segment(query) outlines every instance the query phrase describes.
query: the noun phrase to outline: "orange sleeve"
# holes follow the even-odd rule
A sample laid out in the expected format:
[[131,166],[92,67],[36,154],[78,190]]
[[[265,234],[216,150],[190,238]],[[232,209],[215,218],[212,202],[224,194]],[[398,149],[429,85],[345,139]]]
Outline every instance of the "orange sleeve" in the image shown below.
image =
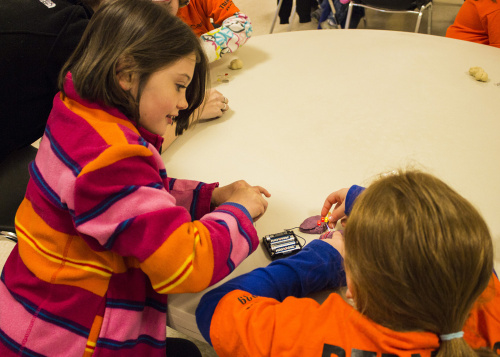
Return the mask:
[[188,24],[198,37],[214,29],[210,19],[212,19],[214,24],[220,25],[227,18],[239,11],[238,7],[234,4],[232,0],[191,0],[188,5],[179,9],[177,15],[180,18],[187,24]]
[[481,21],[477,7],[472,1],[465,1],[461,7],[457,15],[453,24],[448,29],[445,36],[447,37],[478,43],[487,44],[487,35]]
[[[140,264],[141,268],[150,278],[152,286],[158,293],[163,294],[194,292],[200,291],[208,287],[211,281],[214,267],[214,254],[210,234],[207,228],[198,221],[183,224],[169,236],[167,240],[153,254]],[[165,264],[166,260],[170,264]],[[193,237],[192,241],[189,237]]]
[[500,7],[499,5],[499,10],[496,11],[491,14],[486,18],[488,29],[489,44],[495,47],[500,48]]

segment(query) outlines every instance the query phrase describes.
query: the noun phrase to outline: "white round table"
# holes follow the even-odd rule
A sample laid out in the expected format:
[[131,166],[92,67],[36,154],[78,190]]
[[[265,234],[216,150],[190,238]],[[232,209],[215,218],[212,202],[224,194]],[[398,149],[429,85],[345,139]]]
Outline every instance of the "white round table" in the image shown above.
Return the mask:
[[[437,175],[472,202],[482,213],[496,241],[500,240],[500,49],[454,39],[404,32],[365,30],[324,30],[286,33],[254,37],[234,55],[228,55],[211,65],[211,83],[229,99],[230,110],[220,119],[199,124],[179,138],[163,155],[169,176],[210,182],[219,181],[223,186],[239,179],[267,188],[272,194],[267,212],[255,225],[260,237],[298,226],[307,217],[319,214],[326,196],[335,190],[355,184],[367,185],[380,173],[400,168],[415,167]],[[203,293],[169,295],[169,326],[202,340],[196,325],[194,311]],[[270,260],[261,246],[232,273],[232,277],[268,264]],[[467,73],[472,66],[480,66],[489,74],[490,80],[485,83],[477,81]],[[244,63],[243,69],[235,71],[228,69],[229,61],[239,57]],[[309,240],[318,237],[300,234]],[[229,78],[229,82],[216,81],[224,77]]]

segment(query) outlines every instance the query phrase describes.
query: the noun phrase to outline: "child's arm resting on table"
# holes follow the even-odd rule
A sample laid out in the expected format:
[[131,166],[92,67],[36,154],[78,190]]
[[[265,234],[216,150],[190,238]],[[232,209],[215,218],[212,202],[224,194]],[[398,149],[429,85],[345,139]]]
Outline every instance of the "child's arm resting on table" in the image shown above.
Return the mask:
[[203,34],[200,38],[205,53],[209,61],[212,62],[221,58],[224,53],[233,53],[250,38],[253,30],[251,22],[247,15],[240,13],[235,13],[234,15],[227,18],[222,22],[222,26]]
[[265,268],[260,268],[235,278],[214,289],[203,296],[197,309],[196,316],[198,326],[205,339],[210,343],[210,326],[213,315],[220,300],[228,293],[235,290],[242,290],[253,295],[267,297],[282,301],[288,296],[303,297],[315,291],[336,288],[345,285],[345,275],[343,267],[343,260],[339,252],[330,245],[320,240],[315,240],[310,243],[300,252],[293,256],[273,262]]
[[259,242],[252,218],[243,205],[225,203],[210,212],[211,196],[217,185],[185,180],[167,180],[165,170],[158,171],[157,158],[149,148],[139,145],[128,145],[124,147],[117,145],[109,148],[83,170],[76,181],[74,196],[74,224],[80,235],[95,250],[105,255],[113,266],[113,271],[119,273],[129,269],[139,268],[148,276],[155,291],[162,294],[193,292],[201,291],[225,277],[249,255],[255,250]]

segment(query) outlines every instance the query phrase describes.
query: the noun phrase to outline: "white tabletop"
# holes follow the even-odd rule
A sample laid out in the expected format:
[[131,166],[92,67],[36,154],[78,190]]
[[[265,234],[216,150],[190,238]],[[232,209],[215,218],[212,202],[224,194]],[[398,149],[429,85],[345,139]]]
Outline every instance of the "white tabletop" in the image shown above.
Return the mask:
[[[229,98],[230,110],[220,119],[198,125],[178,139],[163,155],[169,176],[210,182],[219,181],[223,186],[241,178],[252,184],[266,187],[272,193],[267,213],[255,224],[260,237],[298,226],[307,217],[318,214],[327,195],[335,190],[355,184],[367,185],[378,173],[411,166],[433,173],[447,182],[478,207],[486,220],[496,241],[500,241],[500,49],[468,42],[427,35],[389,31],[359,30],[333,30],[294,32],[254,37],[234,55],[228,55],[211,65],[212,85]],[[202,339],[196,326],[194,312],[202,294],[169,295],[169,326],[194,337]],[[267,265],[269,260],[260,246],[230,277]],[[478,82],[468,74],[469,67],[480,66],[490,75],[487,83]],[[235,72],[226,67],[233,58],[241,58],[244,68]],[[218,82],[217,78],[228,73],[229,83]]]

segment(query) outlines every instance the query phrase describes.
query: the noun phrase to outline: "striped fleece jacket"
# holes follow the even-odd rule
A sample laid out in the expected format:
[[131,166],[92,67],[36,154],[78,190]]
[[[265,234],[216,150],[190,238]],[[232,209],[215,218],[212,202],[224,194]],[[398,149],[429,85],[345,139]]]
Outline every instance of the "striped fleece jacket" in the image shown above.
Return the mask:
[[25,197],[16,215],[16,226],[19,242],[8,259],[1,275],[0,292],[0,356],[153,356],[165,356],[167,294],[201,291],[225,277],[258,246],[258,239],[252,220],[245,208],[237,204],[227,203],[210,212],[211,194],[216,185],[168,178],[159,150],[162,138],[138,128],[119,111],[87,102],[77,95],[70,76],[64,88],[68,97],[56,96],[38,154],[30,166],[31,177]]

